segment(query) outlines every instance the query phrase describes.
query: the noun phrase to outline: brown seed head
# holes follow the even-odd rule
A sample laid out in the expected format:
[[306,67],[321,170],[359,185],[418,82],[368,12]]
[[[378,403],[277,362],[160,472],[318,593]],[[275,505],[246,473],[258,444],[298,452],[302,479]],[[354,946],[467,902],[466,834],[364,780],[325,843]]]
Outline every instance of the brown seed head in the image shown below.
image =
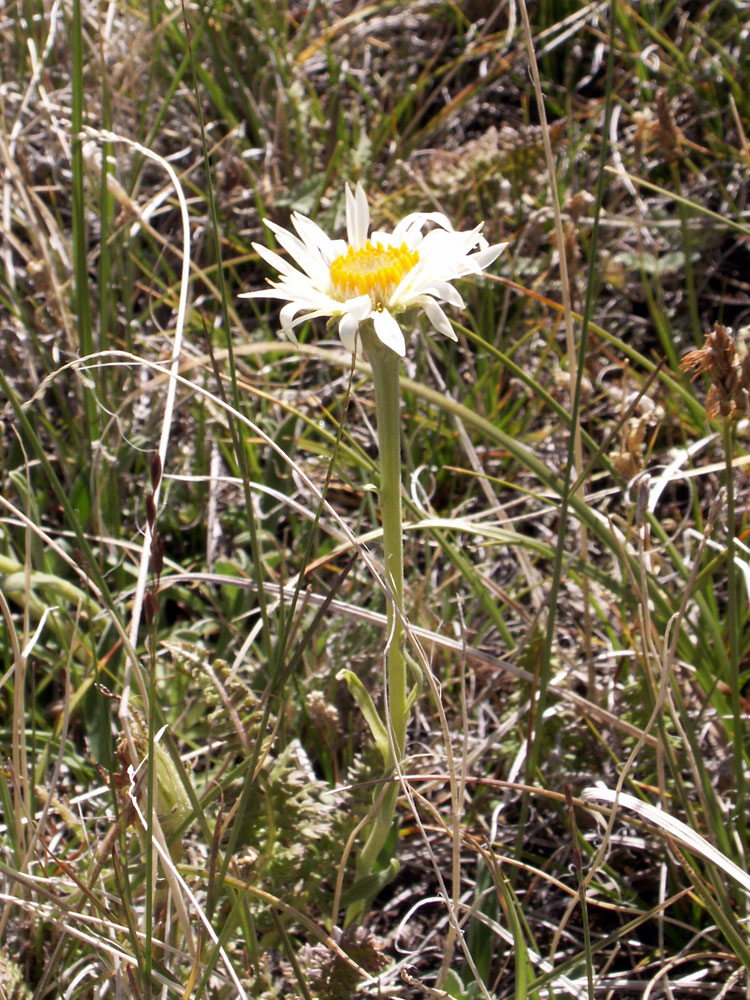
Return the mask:
[[750,360],[748,354],[739,362],[734,340],[729,329],[716,322],[712,331],[707,336],[703,347],[689,352],[683,357],[680,366],[685,371],[692,371],[694,379],[700,373],[709,373],[712,382],[706,401],[706,411],[708,416],[734,417],[748,412],[750,400]]
[[666,91],[662,89],[657,94],[656,105],[658,121],[658,128],[657,135],[666,163],[672,163],[679,159],[681,139],[681,133],[675,122],[674,116],[670,107]]

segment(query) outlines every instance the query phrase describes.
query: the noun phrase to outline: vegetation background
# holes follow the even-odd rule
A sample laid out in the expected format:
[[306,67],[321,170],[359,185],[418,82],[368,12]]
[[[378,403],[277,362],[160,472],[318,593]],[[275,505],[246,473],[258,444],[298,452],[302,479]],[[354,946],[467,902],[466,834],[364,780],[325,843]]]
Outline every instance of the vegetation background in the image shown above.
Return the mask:
[[[6,0],[0,11],[1,358],[0,539],[0,997],[56,997],[741,997],[748,991],[747,754],[747,456],[750,107],[750,15],[742,2],[592,2],[350,2]],[[301,328],[299,346],[280,341],[274,304],[236,299],[268,276],[250,243],[269,240],[265,217],[285,225],[294,209],[341,234],[344,182],[364,181],[376,225],[387,229],[410,210],[441,210],[461,229],[483,220],[489,241],[511,243],[486,279],[461,283],[468,311],[454,315],[458,344],[415,329],[402,371],[407,609],[428,668],[413,720],[394,851],[401,865],[358,928],[343,928],[359,824],[366,818],[380,771],[365,725],[336,672],[347,665],[380,695],[385,602],[361,553],[379,557],[373,403],[365,366],[354,367],[322,324]]]

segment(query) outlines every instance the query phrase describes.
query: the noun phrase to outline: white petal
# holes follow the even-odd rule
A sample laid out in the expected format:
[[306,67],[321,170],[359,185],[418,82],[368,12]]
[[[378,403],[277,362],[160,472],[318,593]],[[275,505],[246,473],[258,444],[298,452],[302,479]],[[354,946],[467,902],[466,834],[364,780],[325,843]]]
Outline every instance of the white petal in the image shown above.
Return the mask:
[[453,228],[450,222],[444,214],[439,212],[427,213],[416,212],[408,215],[401,220],[394,229],[392,236],[392,242],[399,246],[401,242],[409,242],[408,237],[412,237],[417,233],[421,234],[422,229],[427,222],[433,222],[444,230],[452,232]]
[[485,241],[483,239],[477,252],[465,255],[457,262],[456,269],[456,276],[459,277],[468,274],[479,274],[496,259],[507,245],[507,243],[494,245],[492,247],[484,245]]
[[331,238],[316,222],[296,211],[291,213],[291,220],[297,232],[304,242],[310,247],[315,247],[321,250],[331,242]]
[[278,283],[271,283],[271,287],[241,294],[241,298],[265,298],[297,303],[300,309],[306,309],[314,311],[315,315],[340,315],[344,309],[344,304],[332,299],[326,295],[313,289],[300,288],[297,284]]
[[392,350],[401,357],[405,357],[405,340],[400,326],[393,316],[386,310],[378,310],[373,315],[373,321],[376,334],[381,342]]
[[410,300],[421,294],[426,283],[422,276],[423,268],[422,262],[417,262],[401,279],[398,284],[393,290],[386,304],[390,308],[397,312],[408,307]]
[[[326,310],[314,310],[306,311],[297,317],[286,327],[282,326],[282,334],[286,336],[291,340],[296,342],[296,337],[294,333],[294,328],[318,318],[331,316],[330,312]],[[290,319],[287,315],[286,320]]]
[[362,186],[358,181],[354,194],[348,184],[346,188],[346,221],[348,242],[356,250],[360,249],[366,244],[369,225],[369,208],[366,195]]
[[426,296],[422,303],[422,306],[429,320],[437,331],[441,333],[450,339],[456,341],[457,337],[449,321],[440,306],[433,300]]
[[244,294],[240,297],[277,299],[284,303],[280,317],[282,329],[291,336],[294,327],[317,317],[340,317],[339,332],[342,342],[351,350],[358,350],[358,329],[363,320],[372,318],[376,334],[381,342],[401,357],[405,354],[405,337],[395,316],[412,307],[421,307],[435,330],[454,340],[456,335],[441,305],[446,303],[458,308],[464,308],[463,298],[450,282],[470,274],[478,275],[496,260],[507,244],[489,245],[482,233],[482,225],[463,232],[454,230],[446,216],[439,212],[414,212],[401,219],[392,232],[374,231],[370,239],[389,248],[404,244],[418,255],[417,263],[404,275],[384,307],[375,311],[370,296],[365,295],[343,301],[334,291],[329,268],[335,258],[346,253],[348,247],[358,250],[367,245],[370,214],[365,190],[359,182],[355,188],[346,187],[345,198],[347,240],[333,240],[312,220],[296,212],[291,217],[294,232],[267,220],[268,227],[276,236],[283,255],[258,244],[252,244],[259,255],[277,274],[267,280],[268,287]]
[[392,245],[400,246],[400,243],[394,243],[393,234],[379,230],[373,230],[370,234],[370,240],[373,245],[381,244],[385,247],[394,246]]
[[361,338],[357,336],[360,323],[372,314],[372,303],[369,296],[364,295],[347,301],[343,307],[344,313],[339,324],[339,334],[342,341],[347,350],[361,358],[362,354],[362,347]]
[[296,342],[296,337],[293,331],[293,321],[297,313],[305,306],[298,302],[290,302],[281,309],[280,316],[282,331],[286,336],[294,342]]
[[369,317],[372,311],[372,301],[368,295],[364,295],[353,299],[348,300],[341,306],[344,312],[353,316],[357,323],[361,322],[365,319]]
[[461,271],[461,266],[466,260],[468,255],[478,243],[480,236],[478,229],[465,232],[448,232],[438,229],[427,233],[419,247],[419,252],[425,259],[442,260],[445,266],[444,274],[447,276],[453,273],[468,273],[465,269]]
[[344,314],[339,324],[339,336],[345,348],[354,354],[359,345],[357,335],[359,327],[359,322],[352,314]]
[[472,255],[472,259],[476,260],[480,267],[483,270],[495,261],[506,247],[508,242],[494,245],[480,251]]
[[329,317],[333,315],[339,315],[337,314],[332,314],[330,310],[322,309],[310,311],[298,317],[292,322],[292,328],[320,317]]
[[440,268],[440,275],[436,277],[426,265],[420,263],[404,277],[391,295],[388,305],[396,311],[407,308],[416,301],[420,301],[425,296],[430,296],[439,300],[445,301],[458,308],[464,308],[465,304],[460,294],[449,281],[444,280],[444,266]]
[[345,240],[333,240],[313,221],[295,212],[292,216],[292,221],[300,236],[307,247],[312,250],[317,250],[327,267],[338,256],[347,250]]
[[329,269],[322,256],[320,250],[317,246],[311,248],[301,241],[298,237],[279,226],[273,225],[272,229],[279,243],[319,288],[326,289],[330,283]]
[[303,285],[312,285],[310,277],[292,266],[288,261],[275,252],[260,244],[254,243],[253,247],[262,259],[287,279],[292,281],[296,281]]
[[463,298],[453,285],[448,282],[442,281],[436,281],[426,290],[428,294],[433,293],[442,300],[460,309],[466,307]]

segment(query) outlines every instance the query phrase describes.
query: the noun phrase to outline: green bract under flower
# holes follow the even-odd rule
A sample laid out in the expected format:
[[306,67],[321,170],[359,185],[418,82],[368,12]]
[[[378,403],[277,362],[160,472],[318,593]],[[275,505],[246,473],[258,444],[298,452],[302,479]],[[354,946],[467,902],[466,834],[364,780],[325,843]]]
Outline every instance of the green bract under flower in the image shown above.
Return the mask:
[[258,254],[280,274],[277,280],[269,280],[270,288],[246,293],[243,297],[270,297],[285,301],[280,317],[283,332],[291,337],[295,326],[316,317],[339,317],[339,334],[344,345],[353,352],[356,348],[359,323],[371,319],[378,339],[401,357],[405,354],[405,338],[396,317],[408,309],[421,308],[434,328],[453,340],[457,339],[440,303],[463,308],[463,299],[450,282],[456,279],[481,272],[497,258],[507,244],[490,245],[481,234],[481,224],[471,231],[457,232],[443,213],[411,213],[398,223],[392,233],[376,231],[369,235],[369,208],[363,188],[359,183],[354,191],[346,187],[346,216],[347,240],[330,238],[315,222],[295,212],[291,217],[296,234],[270,221],[265,222],[289,256],[288,260],[260,244],[252,244]]

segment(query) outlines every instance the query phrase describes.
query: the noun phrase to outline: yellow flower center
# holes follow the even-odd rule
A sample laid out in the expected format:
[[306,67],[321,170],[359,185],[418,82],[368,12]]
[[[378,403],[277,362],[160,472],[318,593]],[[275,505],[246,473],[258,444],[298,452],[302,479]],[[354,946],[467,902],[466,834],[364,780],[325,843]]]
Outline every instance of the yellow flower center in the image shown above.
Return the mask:
[[398,247],[393,246],[385,247],[380,243],[374,245],[368,240],[364,247],[356,250],[350,246],[345,254],[336,258],[330,266],[330,274],[336,295],[344,300],[362,295],[369,295],[375,304],[382,305],[386,303],[406,273],[417,264],[420,255],[415,251],[410,251],[404,242]]

